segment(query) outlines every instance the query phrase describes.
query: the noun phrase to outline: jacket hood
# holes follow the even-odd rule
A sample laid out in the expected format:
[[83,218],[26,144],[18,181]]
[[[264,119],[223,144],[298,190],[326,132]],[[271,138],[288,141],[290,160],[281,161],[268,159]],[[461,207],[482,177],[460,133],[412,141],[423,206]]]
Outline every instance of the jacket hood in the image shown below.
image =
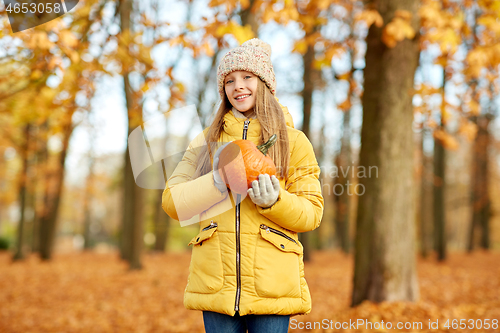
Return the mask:
[[[287,107],[282,105],[278,102],[280,105],[284,113],[285,118],[286,122],[286,125],[290,127],[294,128],[293,118],[289,112]],[[278,100],[277,97],[276,99]]]

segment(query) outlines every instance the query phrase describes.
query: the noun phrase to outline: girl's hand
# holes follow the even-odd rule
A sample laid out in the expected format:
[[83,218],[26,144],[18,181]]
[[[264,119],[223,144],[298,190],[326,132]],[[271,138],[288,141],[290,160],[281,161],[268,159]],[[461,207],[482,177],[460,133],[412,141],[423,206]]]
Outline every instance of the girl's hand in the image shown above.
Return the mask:
[[274,175],[271,177],[267,174],[261,174],[258,181],[252,181],[252,187],[247,192],[252,202],[259,206],[263,208],[269,208],[275,204],[277,200],[279,195],[280,187],[279,181]]

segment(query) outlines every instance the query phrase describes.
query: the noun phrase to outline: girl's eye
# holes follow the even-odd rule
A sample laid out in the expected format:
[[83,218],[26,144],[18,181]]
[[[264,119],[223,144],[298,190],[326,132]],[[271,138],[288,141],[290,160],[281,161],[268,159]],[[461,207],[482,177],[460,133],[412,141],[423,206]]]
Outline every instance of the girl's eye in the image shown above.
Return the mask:
[[232,82],[232,80],[229,80],[225,83],[228,84]]
[[244,78],[252,78],[250,77],[252,76],[248,75]]

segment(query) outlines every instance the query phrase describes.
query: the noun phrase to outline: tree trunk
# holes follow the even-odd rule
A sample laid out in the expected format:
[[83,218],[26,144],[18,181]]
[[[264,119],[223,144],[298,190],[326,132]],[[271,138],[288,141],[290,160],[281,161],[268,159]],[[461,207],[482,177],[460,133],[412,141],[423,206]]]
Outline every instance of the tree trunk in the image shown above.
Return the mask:
[[155,243],[154,250],[160,252],[165,252],[168,243],[169,231],[170,219],[168,215],[164,211],[162,207],[162,196],[163,190],[159,189],[157,192],[155,203]]
[[241,11],[240,16],[242,24],[242,26],[250,25],[251,28],[255,35],[256,36],[258,37],[258,29],[260,25],[256,18],[254,13],[252,11],[253,5],[254,7],[255,0],[249,0],[249,4],[247,8]]
[[[143,227],[143,190],[135,184],[130,158],[128,143],[124,158],[123,191],[123,222],[121,238],[121,257],[129,262],[131,270],[137,270],[142,268],[140,257],[143,246],[143,236],[144,232]],[[125,95],[126,100],[128,125],[127,139],[131,132],[138,126],[142,124],[142,110],[135,96],[131,86],[128,71],[124,70],[123,74]],[[120,10],[120,24],[122,33],[128,31],[132,32],[131,25],[131,20],[130,16],[133,9],[133,0],[121,0],[119,8]]]
[[334,186],[334,194],[336,207],[335,212],[336,237],[342,251],[346,254],[350,252],[349,220],[350,214],[350,198],[348,191],[351,171],[350,160],[351,162],[350,135],[350,110],[346,110],[344,113],[343,126],[343,135],[341,143],[341,150],[336,162],[338,169],[338,179],[336,184],[342,185],[340,187]]
[[488,128],[491,120],[491,115],[482,115],[472,120],[477,124],[478,130],[473,147],[471,199],[472,203],[472,217],[469,238],[468,251],[472,252],[478,243],[483,249],[489,249],[490,245],[489,236],[489,223],[491,203],[488,186],[489,181],[488,156],[488,152],[490,141],[490,137]]
[[26,202],[26,191],[28,172],[28,163],[29,147],[30,131],[31,125],[27,123],[24,129],[24,142],[21,149],[22,159],[22,169],[21,173],[19,186],[20,214],[20,220],[18,225],[17,236],[17,241],[16,252],[13,257],[13,261],[23,260],[25,258],[24,247],[25,220]]
[[[303,77],[304,87],[302,91],[303,105],[303,117],[302,132],[311,140],[310,131],[310,123],[312,104],[312,97],[314,89],[313,76],[313,69],[312,65],[314,60],[314,47],[308,44],[307,50],[303,56],[303,64],[304,68],[303,73]],[[304,251],[303,258],[304,261],[310,261],[311,250],[310,237],[312,237],[312,233],[299,233],[299,239],[303,246]],[[316,32],[317,28],[316,26],[310,34]]]
[[430,180],[430,159],[425,155],[424,148],[424,143],[426,130],[422,127],[421,136],[420,148],[421,163],[420,206],[419,222],[420,228],[420,251],[423,258],[427,257],[432,249],[432,231],[431,227],[432,217],[432,205],[431,186],[432,182]]
[[[87,177],[87,182],[85,190],[84,205],[84,249],[87,250],[92,248],[92,244],[90,228],[91,222],[91,207],[90,203],[91,203],[93,187],[94,177],[94,171],[95,159],[91,152],[89,155],[90,162],[89,165],[89,173]],[[93,139],[91,139],[92,143],[90,149],[92,150],[94,146]]]
[[[439,261],[444,261],[446,258],[446,228],[445,205],[444,197],[445,181],[445,149],[441,140],[434,138],[434,170],[433,193],[433,220],[435,228],[435,248]],[[441,115],[440,123],[437,130],[445,131],[444,115],[445,101],[446,68],[444,65],[443,70],[443,78]]]
[[48,180],[47,168],[48,162],[47,139],[47,134],[48,122],[46,119],[37,129],[34,151],[36,152],[35,157],[36,160],[34,164],[37,170],[37,172],[34,177],[33,184],[33,202],[32,200],[34,214],[33,218],[32,241],[31,248],[32,246],[32,252],[40,252],[40,241],[42,238],[41,234],[43,231],[41,226],[42,222],[43,213],[39,207],[39,195],[37,192],[37,186],[39,182],[42,184],[42,191],[44,195],[41,200],[42,202],[42,209],[45,209],[45,204],[47,196],[45,192],[46,186],[48,186]]
[[[364,189],[364,194],[359,196],[356,232],[354,283],[352,299],[352,306],[358,305],[365,300],[377,302],[388,301],[415,301],[418,297],[418,288],[416,271],[414,207],[413,142],[412,122],[413,122],[412,92],[419,55],[418,35],[412,40],[406,39],[400,42],[393,48],[388,48],[381,40],[383,28],[372,25],[367,36],[367,46],[365,74],[365,88],[362,100],[363,104],[363,121],[361,137],[360,170],[365,170],[365,177],[358,177],[360,186]],[[396,10],[406,10],[412,13],[411,26],[418,32],[418,0],[381,0],[374,3],[385,23],[391,22]]]
[[434,150],[434,171],[433,194],[433,217],[435,233],[435,248],[439,261],[442,261],[446,259],[446,234],[444,200],[445,169],[445,150],[439,139],[435,139]]
[[45,195],[46,193],[45,202],[46,204],[43,215],[40,221],[42,230],[40,240],[40,255],[43,260],[51,260],[56,237],[57,227],[57,219],[64,179],[65,171],[65,161],[69,145],[69,141],[73,130],[72,121],[72,116],[73,112],[67,112],[65,122],[63,125],[62,149],[58,157],[57,169],[50,172],[47,181]]

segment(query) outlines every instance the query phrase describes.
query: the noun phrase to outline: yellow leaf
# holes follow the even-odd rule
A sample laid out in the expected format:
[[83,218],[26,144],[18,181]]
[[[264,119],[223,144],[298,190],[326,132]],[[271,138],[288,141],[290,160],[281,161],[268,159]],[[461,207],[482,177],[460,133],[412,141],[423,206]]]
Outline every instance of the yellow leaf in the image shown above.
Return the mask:
[[419,10],[419,15],[421,19],[422,25],[424,27],[431,28],[429,27],[436,28],[440,28],[446,25],[446,20],[442,17],[441,6],[437,1],[431,1],[433,2],[428,2],[421,6]]
[[324,57],[318,58],[320,59],[315,59],[313,62],[313,67],[318,70],[321,70],[322,68],[331,66],[331,60],[329,60],[323,56]]
[[389,24],[387,24],[383,31],[382,38],[383,42],[390,48],[395,47],[397,43],[405,39],[406,38],[410,39],[414,38],[415,34],[415,30],[410,26],[409,20],[405,20],[399,17],[395,17]]
[[66,30],[64,30],[60,32],[58,36],[60,41],[67,46],[73,48],[77,46],[79,42],[77,38],[75,36],[72,31]]
[[233,20],[224,25],[219,26],[216,30],[214,35],[220,38],[227,34],[232,34],[237,40],[241,44],[248,40],[253,38],[254,34],[252,30],[250,24],[243,27]]
[[346,72],[346,73],[339,75],[338,78],[340,80],[349,80],[349,79],[351,75],[351,73],[350,72]]
[[478,24],[482,25],[489,31],[493,32],[496,36],[500,36],[500,23],[498,19],[490,15],[484,15],[478,19]]
[[327,9],[330,5],[333,2],[330,0],[318,0],[314,2],[316,3],[315,4],[318,9],[322,11]]
[[272,8],[271,6],[266,6],[262,17],[263,23],[266,23],[275,18],[276,13]]
[[411,18],[411,13],[409,11],[405,10],[396,10],[395,13],[395,17],[399,17],[403,19],[404,20],[409,21]]
[[232,33],[239,43],[240,44],[244,43],[244,42],[253,38],[254,38],[254,34],[251,28],[251,25],[247,24],[247,25],[243,27],[236,23],[233,26],[231,33]]
[[290,6],[288,9],[288,17],[293,21],[297,21],[299,18],[299,14],[297,10],[296,6]]
[[383,23],[383,19],[379,13],[375,10],[365,10],[355,16],[355,20],[358,21],[365,21],[365,22],[369,28],[372,24],[374,24],[378,27],[382,27]]
[[435,120],[430,118],[429,117],[428,123],[429,124],[427,124],[429,128],[436,128],[437,126],[437,124]]
[[175,37],[169,40],[170,47],[171,46],[175,46],[182,43],[183,41],[183,36],[178,36],[176,37]]
[[240,0],[240,4],[242,9],[247,9],[250,5],[250,1],[248,0]]
[[173,67],[169,67],[166,72],[166,74],[171,80],[173,79],[172,76]]
[[27,39],[26,43],[29,48],[34,49],[38,48],[43,50],[44,49],[49,49],[53,47],[54,43],[49,40],[46,32],[42,31],[35,31],[31,34],[26,34]]
[[[334,57],[338,57],[342,56],[345,52],[346,51],[345,48],[336,44],[335,45],[329,46],[327,50],[325,55],[327,59],[331,60]],[[314,44],[314,40],[309,43]]]
[[477,132],[477,125],[471,122],[464,120],[461,124],[459,128],[458,132],[466,137],[469,142],[473,140],[476,136]]
[[449,22],[449,24],[452,29],[459,30],[462,28],[464,22],[465,16],[463,11],[461,11],[456,15],[452,16],[452,17]]
[[345,101],[338,105],[338,108],[344,111],[346,111],[350,109],[351,107],[351,102],[349,98],[348,97]]
[[43,76],[43,72],[41,70],[37,69],[32,72],[30,77],[32,78],[30,79],[36,80],[42,77]]
[[52,56],[50,59],[49,63],[48,63],[47,67],[49,70],[53,70],[56,66],[61,66],[61,58],[56,56]]
[[78,63],[80,59],[80,57],[77,51],[71,50],[67,50],[67,53],[73,63]]
[[441,129],[436,129],[433,134],[434,138],[439,141],[440,141],[444,148],[451,150],[457,150],[459,146],[458,142],[455,137]]
[[303,55],[304,54],[306,53],[308,45],[307,46],[307,42],[303,39],[302,39],[295,42],[294,47],[292,51],[293,52],[297,52]]
[[442,53],[455,53],[457,50],[458,46],[461,42],[461,39],[457,31],[456,31],[452,29],[448,28],[443,31],[441,31],[438,35],[438,37],[436,41],[439,43]]
[[435,60],[434,63],[443,67],[447,65],[448,61],[448,57],[445,55],[440,55],[442,56],[438,56]]
[[40,94],[41,98],[47,103],[51,103],[53,100],[57,92],[53,89],[47,86],[46,86],[41,89]]
[[475,100],[473,99],[468,102],[467,103],[468,106],[471,114],[474,115],[479,115],[481,111],[481,105]]
[[206,41],[202,46],[202,48],[206,54],[207,56],[212,57],[215,53],[214,49],[212,47],[208,41]]
[[304,30],[306,31],[310,31],[310,30],[315,24],[315,18],[309,15],[303,15],[300,17],[300,21],[304,26]]

